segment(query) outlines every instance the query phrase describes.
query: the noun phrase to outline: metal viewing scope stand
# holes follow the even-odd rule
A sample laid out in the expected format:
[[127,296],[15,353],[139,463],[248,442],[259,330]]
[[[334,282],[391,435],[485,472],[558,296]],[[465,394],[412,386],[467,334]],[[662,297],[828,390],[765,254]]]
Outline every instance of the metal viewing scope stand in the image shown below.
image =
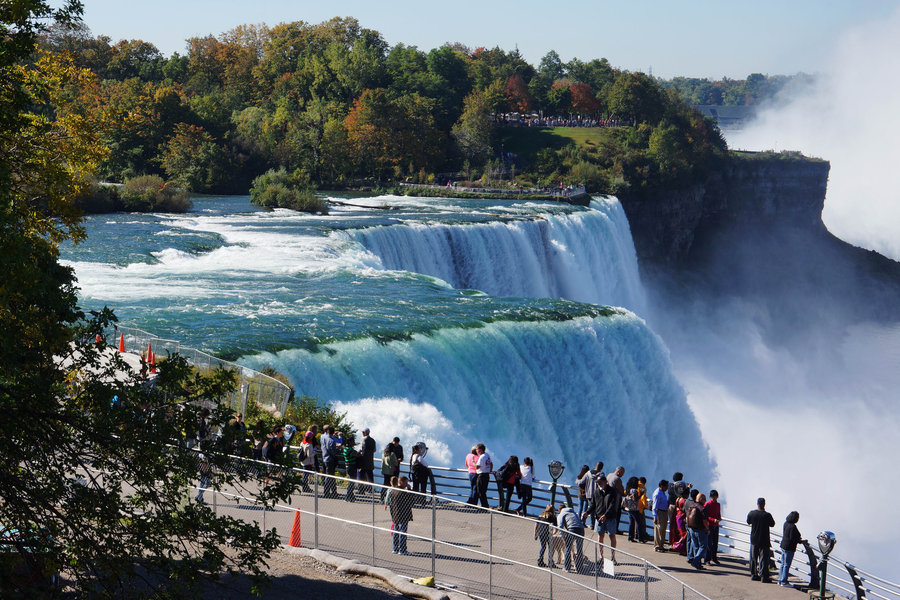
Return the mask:
[[817,537],[819,549],[822,554],[818,569],[820,571],[819,584],[819,590],[810,589],[808,593],[810,600],[834,600],[836,594],[826,591],[826,586],[827,570],[829,555],[833,549],[836,543],[836,539],[835,534],[829,531],[822,531]]

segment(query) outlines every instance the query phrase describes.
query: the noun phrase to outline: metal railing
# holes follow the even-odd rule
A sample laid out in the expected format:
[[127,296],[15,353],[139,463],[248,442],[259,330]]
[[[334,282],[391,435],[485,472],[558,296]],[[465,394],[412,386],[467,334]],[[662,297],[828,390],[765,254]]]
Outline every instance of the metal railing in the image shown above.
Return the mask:
[[[900,600],[900,584],[883,579],[860,569],[848,562],[832,554],[829,558],[829,567],[827,581],[827,587],[837,595],[848,597],[858,597],[858,591],[847,568],[851,568],[858,574],[862,588],[867,598],[877,598],[881,600]],[[745,523],[723,517],[720,529],[719,546],[734,554],[749,558],[750,542],[750,526]],[[809,556],[805,550],[801,550],[802,546],[798,546],[790,570],[792,574],[808,582],[814,577]],[[773,561],[780,564],[781,556],[780,543],[782,536],[772,531],[771,536],[773,550],[772,555]],[[811,551],[817,564],[821,559],[821,554],[811,547]]]
[[[438,586],[466,593],[476,598],[595,598],[646,600],[654,598],[708,599],[704,595],[641,557],[599,543],[591,538],[555,530],[545,557],[563,566],[566,538],[572,547],[571,570],[538,566],[536,559],[541,544],[535,540],[535,519],[473,506],[445,496],[406,492],[415,498],[413,520],[405,533],[393,530],[390,513],[382,502],[382,492],[392,488],[309,471],[294,470],[307,476],[308,491],[291,498],[290,506],[278,504],[273,507],[258,504],[251,498],[232,491],[205,489],[214,512],[257,522],[264,529],[275,528],[282,542],[325,551],[414,578],[432,575]],[[280,467],[257,461],[235,458],[234,467],[275,476]],[[394,535],[405,536],[409,554],[396,554],[392,551]],[[575,555],[579,541],[583,551]]]
[[[827,581],[829,589],[839,595],[857,598],[857,590],[847,567],[852,568],[859,576],[862,588],[869,598],[876,598],[880,600],[900,600],[900,584],[886,580],[858,568],[850,563],[832,555],[829,560],[831,566]],[[430,467],[434,475],[436,491],[441,498],[457,501],[468,499],[470,487],[467,471],[443,467]],[[750,529],[748,524],[725,518],[719,531],[719,550],[749,560],[750,540]],[[529,506],[529,514],[538,514],[550,501],[552,482],[536,480],[532,488],[533,498]],[[791,573],[807,582],[811,579],[810,561],[806,552],[798,548],[791,565]],[[556,502],[565,501],[577,502],[577,487],[566,484],[557,484]],[[488,496],[491,506],[499,506],[502,501],[501,486],[493,477]],[[779,545],[781,536],[773,531],[773,561],[780,563],[781,551]],[[653,538],[652,513],[645,512],[646,532],[649,538]],[[619,532],[628,532],[627,515],[623,512],[623,519],[619,525]],[[822,558],[813,550],[816,562]],[[376,477],[380,470],[376,458]],[[514,501],[509,507],[516,508],[518,503]],[[403,465],[404,473],[407,465]]]
[[126,326],[117,326],[114,333],[113,347],[118,347],[121,333],[124,337],[125,350],[130,353],[143,356],[150,345],[157,356],[177,353],[184,357],[189,363],[202,371],[221,368],[233,371],[237,374],[238,384],[234,392],[228,397],[219,400],[227,403],[232,410],[246,412],[248,400],[252,400],[262,407],[284,414],[291,395],[291,388],[281,381],[249,368],[218,358],[199,350],[182,345],[179,341],[160,337],[140,329]]

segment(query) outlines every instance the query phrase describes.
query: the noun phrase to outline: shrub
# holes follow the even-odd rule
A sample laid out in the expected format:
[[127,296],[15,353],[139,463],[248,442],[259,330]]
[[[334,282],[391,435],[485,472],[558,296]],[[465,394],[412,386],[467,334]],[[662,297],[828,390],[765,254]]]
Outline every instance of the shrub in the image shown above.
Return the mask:
[[160,212],[183,213],[190,209],[192,205],[187,192],[169,184],[160,177],[155,175],[144,175],[127,180],[120,190],[122,209],[131,212]]
[[297,170],[291,173],[282,168],[278,170],[270,170],[254,179],[250,192],[251,202],[266,208],[286,208],[303,212],[313,213],[328,214],[328,208],[325,200],[315,195],[315,188],[311,183],[307,175]]

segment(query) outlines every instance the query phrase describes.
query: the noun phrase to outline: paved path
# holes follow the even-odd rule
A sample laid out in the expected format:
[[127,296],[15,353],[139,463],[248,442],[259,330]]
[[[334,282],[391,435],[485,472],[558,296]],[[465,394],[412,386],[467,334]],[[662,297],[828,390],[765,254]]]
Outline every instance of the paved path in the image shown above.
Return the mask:
[[[435,544],[435,572],[438,583],[479,597],[508,598],[549,598],[551,585],[554,597],[644,599],[646,591],[650,598],[682,598],[682,585],[651,567],[646,572],[642,557],[710,598],[747,600],[777,598],[801,600],[801,592],[750,580],[746,560],[726,555],[719,557],[722,564],[697,572],[677,553],[655,553],[651,544],[632,543],[620,535],[615,578],[603,574],[596,566],[596,545],[588,542],[585,547],[586,566],[582,574],[568,574],[557,568],[551,571],[535,566],[539,545],[533,538],[533,521],[500,513],[488,513],[449,503],[438,503],[434,511],[436,539],[443,543]],[[379,502],[372,503],[366,494],[352,504],[342,499],[318,499],[318,545],[316,541],[316,520],[312,514],[301,514],[301,545],[315,548],[414,577],[430,575],[432,568],[432,544],[430,540],[409,539],[410,556],[393,555],[391,551],[389,514]],[[292,528],[295,513],[289,510],[264,511],[245,502],[225,501],[220,495],[216,501],[216,511],[275,527],[286,543]],[[430,537],[432,532],[432,507],[415,508],[409,534]],[[310,493],[293,497],[291,506],[314,513],[315,501]],[[383,531],[336,521],[330,517],[374,525]],[[491,560],[484,554],[494,554],[511,560]],[[684,598],[699,597],[687,588]],[[590,540],[596,540],[596,534],[589,533]]]

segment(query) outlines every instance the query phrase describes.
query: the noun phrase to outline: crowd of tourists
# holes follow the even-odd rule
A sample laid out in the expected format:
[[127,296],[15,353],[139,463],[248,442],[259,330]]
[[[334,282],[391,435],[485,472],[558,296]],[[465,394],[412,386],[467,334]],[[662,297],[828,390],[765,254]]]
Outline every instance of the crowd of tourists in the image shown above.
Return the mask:
[[[539,544],[537,566],[553,568],[559,566],[570,572],[585,572],[583,546],[586,530],[598,534],[600,569],[603,563],[607,536],[611,562],[615,565],[620,523],[626,514],[628,542],[653,543],[656,552],[678,552],[698,571],[718,564],[719,530],[722,514],[718,491],[711,489],[708,495],[688,484],[680,471],[673,474],[671,481],[663,479],[652,493],[648,493],[646,477],[632,476],[625,480],[626,467],[618,466],[607,475],[602,460],[592,468],[584,464],[575,479],[578,507],[565,503],[547,505],[537,516],[532,513],[534,538]],[[426,459],[428,449],[424,442],[413,444],[407,464],[409,477],[401,473],[406,457],[398,436],[383,447],[379,465],[384,487],[373,487],[377,444],[366,427],[359,445],[354,436],[326,425],[320,434],[318,425],[311,425],[301,438],[296,457],[304,472],[303,489],[310,492],[309,479],[315,471],[335,476],[341,463],[346,472],[344,500],[355,503],[359,485],[385,505],[392,518],[392,552],[408,555],[406,537],[414,506],[424,501],[426,493],[437,494],[434,475]],[[535,480],[533,459],[511,455],[498,469],[483,443],[474,445],[464,459],[470,485],[467,503],[527,517]],[[769,529],[776,525],[773,516],[765,510],[765,498],[759,498],[757,509],[748,513],[747,524],[751,526],[750,577],[770,584],[769,567],[772,557]],[[796,526],[800,515],[794,510],[785,519],[778,584],[789,587],[788,574],[798,544],[805,543]],[[286,452],[285,431],[292,435],[293,426],[278,426],[256,447],[255,458],[280,464],[280,454]],[[324,478],[323,497],[339,498],[335,477]],[[499,503],[491,507],[488,495],[492,476],[497,484]],[[653,538],[649,536],[646,518],[648,508],[653,520]],[[232,426],[246,432],[240,414]],[[513,494],[519,502],[514,507]]]
[[515,113],[503,113],[493,116],[497,125],[506,126],[539,127],[616,127],[622,125],[619,119],[599,119],[580,115],[576,115],[564,117],[560,116],[541,116],[536,114],[526,115]]

